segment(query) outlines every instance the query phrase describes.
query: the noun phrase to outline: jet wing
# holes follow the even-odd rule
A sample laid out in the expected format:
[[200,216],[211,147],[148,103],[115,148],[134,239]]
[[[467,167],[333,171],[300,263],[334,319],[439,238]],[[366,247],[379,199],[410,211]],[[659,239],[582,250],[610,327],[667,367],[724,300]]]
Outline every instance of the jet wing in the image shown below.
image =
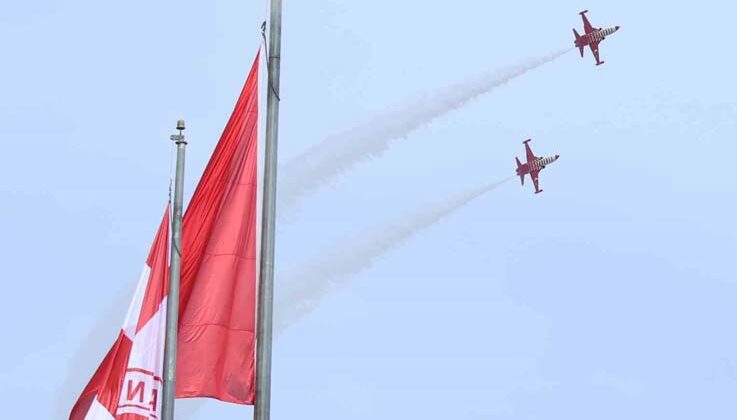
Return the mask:
[[539,171],[534,171],[530,173],[535,189],[535,194],[536,194],[542,191],[539,187]]
[[527,163],[533,162],[533,161],[537,160],[537,158],[533,153],[528,143],[529,142],[525,142],[526,154]]
[[597,66],[598,65],[603,63],[604,62],[600,61],[599,50],[599,42],[591,42],[589,45],[593,55],[595,58]]
[[596,30],[590,23],[585,14],[587,12],[585,11],[580,13],[582,17],[583,21],[584,29],[585,33],[588,34]]

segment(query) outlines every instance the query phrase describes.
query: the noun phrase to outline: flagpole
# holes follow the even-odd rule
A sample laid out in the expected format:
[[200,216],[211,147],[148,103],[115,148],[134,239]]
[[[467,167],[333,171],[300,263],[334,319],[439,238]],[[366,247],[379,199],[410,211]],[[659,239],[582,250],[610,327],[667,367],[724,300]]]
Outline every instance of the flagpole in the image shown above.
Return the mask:
[[171,140],[176,143],[177,149],[175,184],[173,201],[172,228],[169,288],[167,300],[166,328],[164,362],[164,373],[162,407],[162,420],[173,420],[174,410],[177,355],[177,344],[180,274],[182,224],[183,190],[185,154],[186,142],[183,133],[185,126],[184,120],[177,120],[177,129],[180,134],[170,135]]
[[264,174],[260,274],[258,289],[257,316],[254,420],[270,420],[272,332],[275,231],[277,165],[277,149],[279,101],[281,33],[282,0],[270,0],[270,16],[267,70],[267,109],[265,139],[265,165]]

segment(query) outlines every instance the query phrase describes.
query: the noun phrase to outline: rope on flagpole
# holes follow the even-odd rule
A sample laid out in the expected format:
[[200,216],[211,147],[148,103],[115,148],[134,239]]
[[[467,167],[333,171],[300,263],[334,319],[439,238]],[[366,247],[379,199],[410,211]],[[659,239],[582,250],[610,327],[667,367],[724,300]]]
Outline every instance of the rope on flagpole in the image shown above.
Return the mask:
[[263,41],[264,49],[267,61],[267,81],[269,88],[272,92],[278,101],[280,102],[280,97],[273,85],[271,75],[269,71],[269,66],[270,58],[268,48],[268,44],[266,36],[266,21],[264,20],[261,26],[261,32]]

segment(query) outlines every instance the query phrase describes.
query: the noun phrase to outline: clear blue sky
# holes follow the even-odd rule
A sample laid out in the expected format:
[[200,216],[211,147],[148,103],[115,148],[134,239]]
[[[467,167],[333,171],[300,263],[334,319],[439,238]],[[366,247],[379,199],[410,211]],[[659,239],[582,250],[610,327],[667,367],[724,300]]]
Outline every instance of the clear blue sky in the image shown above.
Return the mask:
[[[292,222],[279,226],[278,265],[280,273],[360,230],[405,217],[425,204],[511,173],[523,139],[531,136],[539,154],[561,153],[561,159],[542,174],[543,195],[510,183],[475,202],[385,256],[275,341],[273,394],[274,418],[371,419],[377,418],[466,419],[735,419],[737,383],[737,280],[733,266],[737,244],[734,166],[737,105],[737,62],[733,55],[735,5],[711,0],[699,2],[509,1],[502,7],[482,1],[321,1],[285,3],[282,73],[281,152],[284,161],[332,133],[345,129],[388,107],[485,71],[569,46],[583,8],[596,26],[622,25],[622,30],[601,44],[603,66],[596,68],[589,52],[582,61],[575,51],[410,134],[377,160],[365,164],[306,200]],[[0,229],[2,241],[4,345],[0,347],[0,397],[5,418],[56,418],[60,404],[70,407],[115,334],[152,238],[165,200],[169,170],[169,135],[177,117],[188,119],[188,194],[192,189],[230,112],[258,45],[264,2],[104,2],[59,0],[8,3],[0,16]],[[249,419],[250,408],[208,401],[192,419]],[[98,329],[104,319],[113,319],[110,328]],[[80,347],[93,354],[79,361]]]

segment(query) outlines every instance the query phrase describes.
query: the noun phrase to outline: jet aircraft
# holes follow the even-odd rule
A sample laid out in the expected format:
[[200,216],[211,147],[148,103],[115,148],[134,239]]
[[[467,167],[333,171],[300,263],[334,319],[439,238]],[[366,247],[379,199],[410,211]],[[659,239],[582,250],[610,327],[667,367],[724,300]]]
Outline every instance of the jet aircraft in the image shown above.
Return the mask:
[[559,155],[544,157],[538,157],[534,155],[528,143],[532,140],[528,139],[523,142],[526,149],[526,156],[527,162],[523,164],[518,158],[515,158],[517,166],[516,173],[520,178],[522,186],[524,183],[525,175],[529,174],[532,179],[535,189],[535,195],[543,191],[544,190],[539,189],[539,173],[548,165],[558,160]]
[[585,14],[589,11],[585,10],[579,13],[583,19],[584,31],[584,35],[580,35],[574,27],[573,31],[575,36],[575,46],[579,48],[581,57],[584,57],[584,47],[588,45],[593,53],[597,66],[605,63],[599,59],[599,44],[608,36],[619,30],[620,26],[616,26],[603,29],[601,28],[594,28],[590,23]]

